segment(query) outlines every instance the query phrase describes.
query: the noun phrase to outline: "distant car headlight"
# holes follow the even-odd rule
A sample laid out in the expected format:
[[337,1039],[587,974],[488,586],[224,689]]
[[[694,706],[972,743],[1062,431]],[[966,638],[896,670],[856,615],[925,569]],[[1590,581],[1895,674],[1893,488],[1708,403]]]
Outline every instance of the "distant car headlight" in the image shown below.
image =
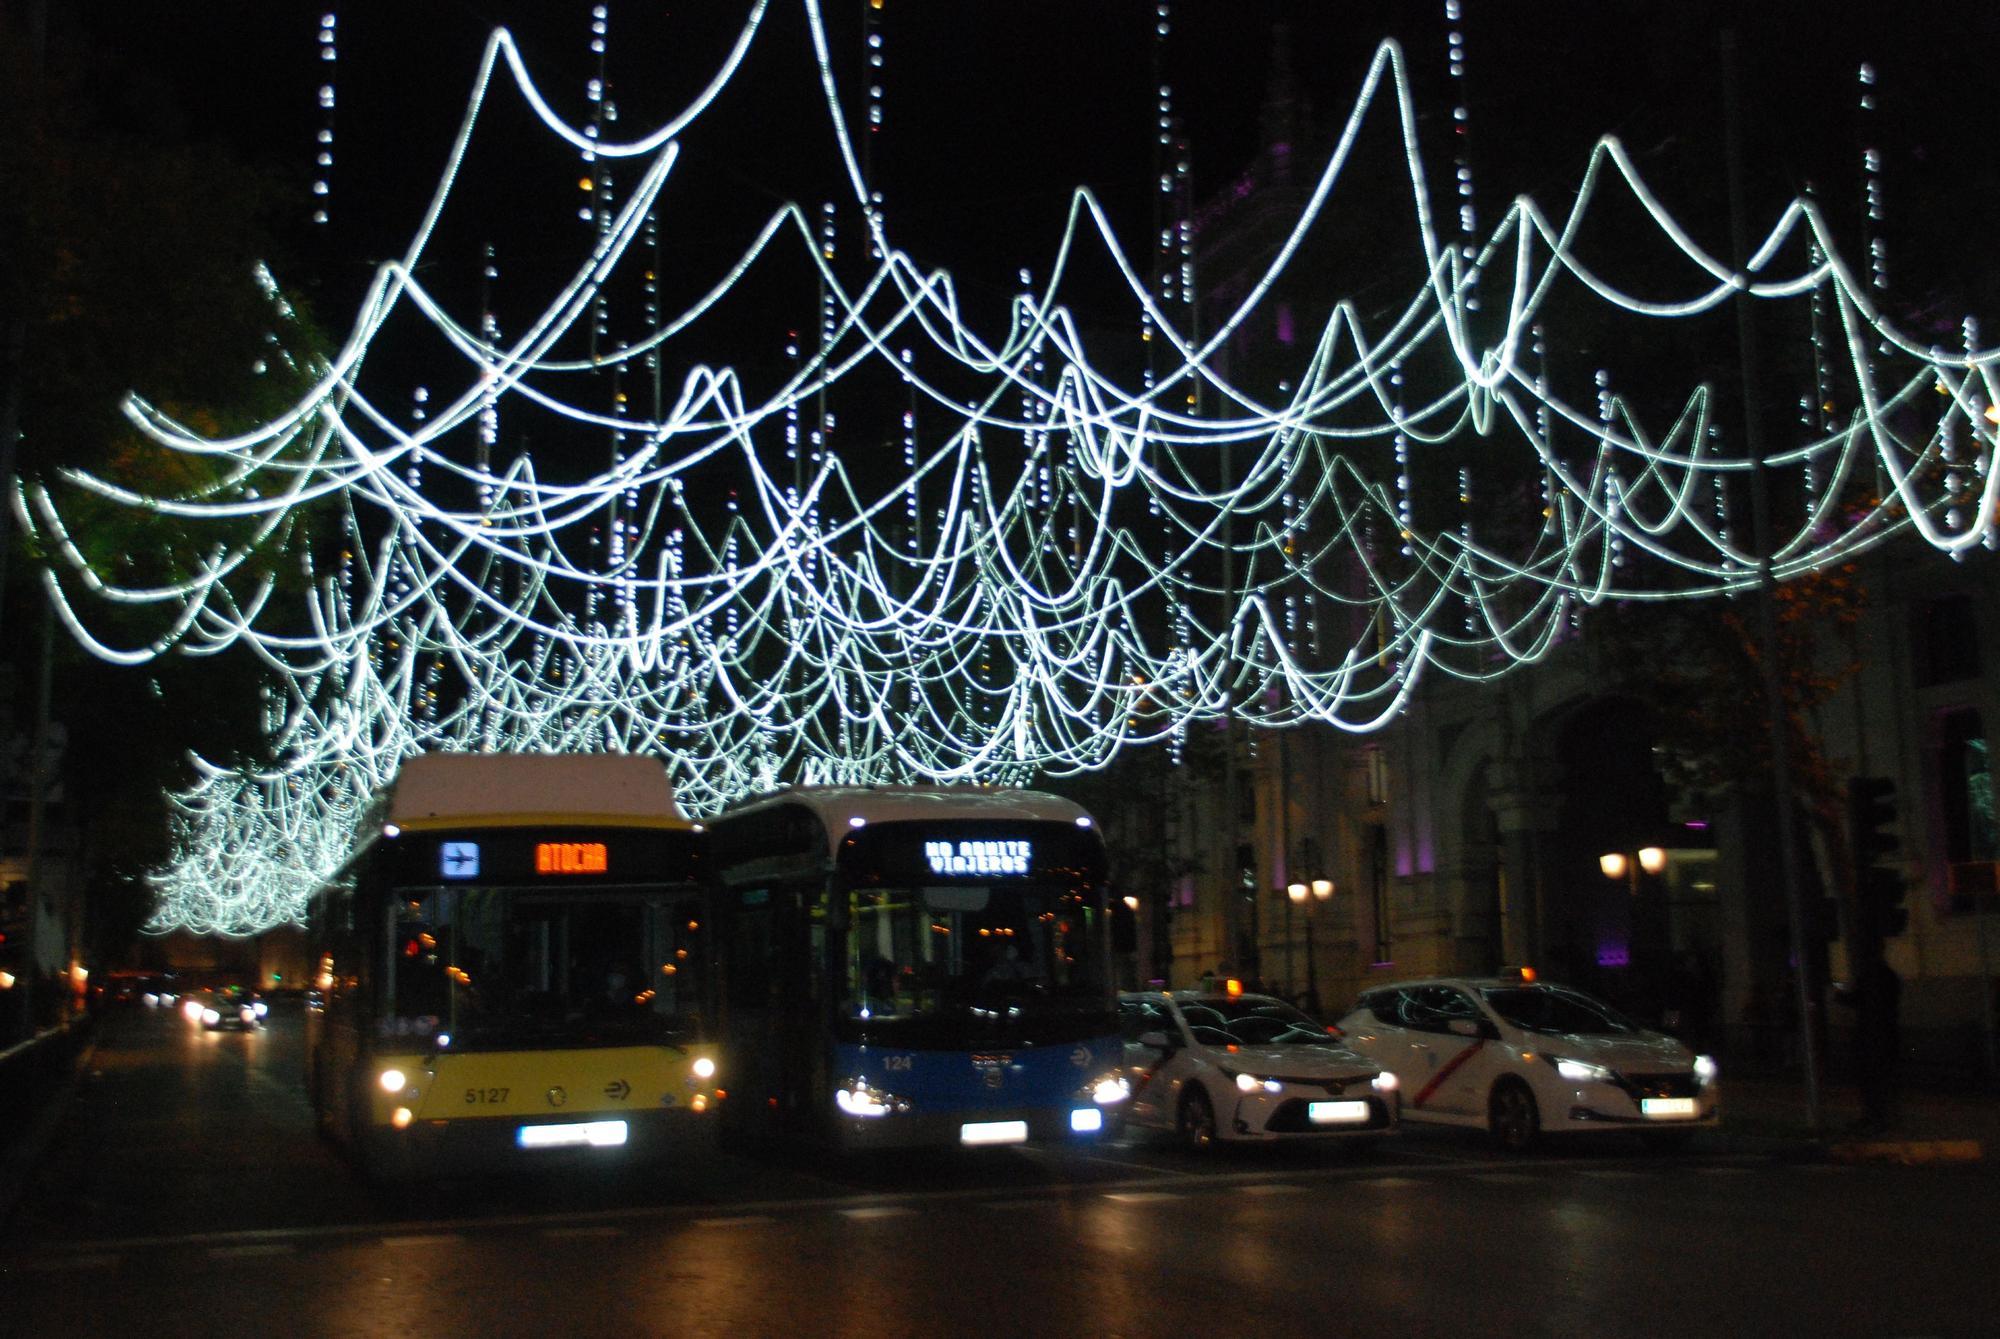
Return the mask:
[[191,1021],[196,1021],[201,1017],[202,1007],[198,1000],[188,1000],[182,1006],[182,1011],[185,1017]]
[[1602,1066],[1565,1058],[1556,1058],[1553,1062],[1560,1076],[1570,1082],[1609,1081],[1614,1077],[1612,1071]]
[[266,1002],[258,1001],[251,1006],[257,1018],[262,1018],[266,1016],[268,1011],[268,1006]]
[[213,1025],[219,1023],[221,1015],[217,1010],[210,1008],[201,1011],[201,1020],[204,1024]]
[[1375,1075],[1371,1082],[1371,1087],[1378,1093],[1386,1094],[1397,1091],[1400,1085],[1397,1077],[1393,1072],[1385,1070]]
[[384,1091],[393,1094],[400,1093],[406,1086],[407,1080],[405,1074],[401,1071],[393,1068],[382,1071],[378,1077],[378,1082]]
[[1718,1066],[1713,1057],[1706,1055],[1697,1055],[1693,1062],[1693,1071],[1698,1081],[1704,1086],[1714,1081],[1718,1075]]
[[1130,1083],[1122,1076],[1111,1076],[1097,1082],[1092,1091],[1092,1101],[1101,1106],[1112,1105],[1125,1100],[1130,1096]]

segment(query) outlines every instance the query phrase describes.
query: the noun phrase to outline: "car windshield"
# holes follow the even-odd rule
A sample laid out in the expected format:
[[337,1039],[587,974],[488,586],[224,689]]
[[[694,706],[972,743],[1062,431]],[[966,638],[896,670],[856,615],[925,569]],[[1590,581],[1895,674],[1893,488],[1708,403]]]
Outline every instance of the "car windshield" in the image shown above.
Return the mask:
[[1196,1044],[1221,1046],[1324,1045],[1332,1043],[1335,1037],[1328,1029],[1285,1001],[1270,997],[1217,995],[1177,1001]]
[[1603,1002],[1570,989],[1543,985],[1487,987],[1480,992],[1490,1008],[1509,1024],[1529,1031],[1573,1035],[1602,1035],[1635,1033],[1642,1030]]

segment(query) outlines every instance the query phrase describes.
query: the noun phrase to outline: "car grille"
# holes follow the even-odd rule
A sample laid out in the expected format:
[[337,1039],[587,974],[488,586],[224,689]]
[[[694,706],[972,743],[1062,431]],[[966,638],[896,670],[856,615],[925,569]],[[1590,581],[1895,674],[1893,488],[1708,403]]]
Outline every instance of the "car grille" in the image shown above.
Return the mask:
[[1691,1072],[1661,1074],[1626,1074],[1622,1076],[1624,1085],[1635,1098],[1691,1098],[1697,1096],[1698,1082]]

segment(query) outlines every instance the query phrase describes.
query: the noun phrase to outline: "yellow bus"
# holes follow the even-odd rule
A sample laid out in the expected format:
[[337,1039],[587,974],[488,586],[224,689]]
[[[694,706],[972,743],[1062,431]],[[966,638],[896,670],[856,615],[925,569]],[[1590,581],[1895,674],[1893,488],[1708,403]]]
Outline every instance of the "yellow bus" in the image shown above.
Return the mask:
[[713,1044],[705,834],[681,813],[659,760],[620,755],[430,754],[409,758],[375,805],[355,853],[312,903],[309,919],[316,967],[307,1009],[305,1080],[323,1133],[345,1146],[369,1179],[394,1179],[469,1168],[667,1157],[711,1138],[710,1120],[726,1093]]

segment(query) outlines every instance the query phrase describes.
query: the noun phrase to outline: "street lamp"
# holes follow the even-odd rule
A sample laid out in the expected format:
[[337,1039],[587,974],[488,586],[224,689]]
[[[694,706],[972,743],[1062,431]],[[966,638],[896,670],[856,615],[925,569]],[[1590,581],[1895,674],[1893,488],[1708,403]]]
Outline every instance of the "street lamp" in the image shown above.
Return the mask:
[[1600,868],[1605,877],[1614,880],[1629,877],[1629,889],[1636,896],[1638,889],[1638,876],[1641,871],[1649,875],[1658,875],[1666,867],[1667,855],[1665,849],[1655,846],[1639,848],[1635,858],[1622,852],[1608,852],[1599,857]]
[[1292,904],[1305,904],[1307,987],[1307,1012],[1317,1017],[1319,1006],[1316,975],[1316,957],[1313,937],[1314,921],[1313,909],[1317,904],[1330,900],[1334,890],[1333,880],[1316,877],[1309,882],[1297,881],[1289,883],[1287,887],[1288,902],[1287,906],[1288,920]]

